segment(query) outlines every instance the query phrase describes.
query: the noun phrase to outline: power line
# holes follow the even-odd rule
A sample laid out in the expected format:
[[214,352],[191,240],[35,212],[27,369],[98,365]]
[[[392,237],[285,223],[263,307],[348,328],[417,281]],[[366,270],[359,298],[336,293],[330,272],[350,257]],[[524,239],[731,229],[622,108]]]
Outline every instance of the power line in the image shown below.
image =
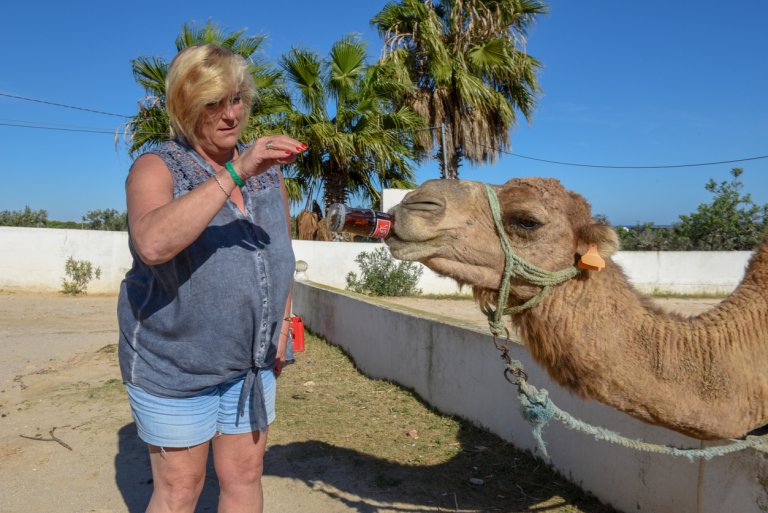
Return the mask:
[[[498,149],[498,152],[504,154],[524,159],[565,166],[594,168],[609,169],[633,169],[637,170],[646,169],[666,169],[696,167],[736,163],[764,159],[768,159],[768,155],[755,156],[736,159],[697,163],[681,164],[647,165],[621,165],[580,163],[552,160],[529,156]],[[481,143],[474,143],[479,146],[493,150],[492,146]],[[428,127],[433,130],[440,127]]]
[[527,156],[510,152],[501,151],[499,152],[520,158],[548,163],[553,164],[578,167],[585,167],[609,169],[666,169],[677,168],[698,167],[714,165],[736,163],[764,159],[768,158],[768,155],[759,156],[728,160],[707,162],[700,163],[682,164],[656,165],[637,166],[615,165],[588,164],[557,161],[550,160]]
[[[683,164],[643,165],[620,165],[580,163],[561,161],[540,158],[497,149],[501,153],[523,159],[564,166],[606,169],[632,169],[636,170],[649,169],[666,169],[699,167],[728,164],[767,159],[768,155],[755,156],[735,159]],[[86,128],[79,128],[60,126],[51,126],[32,124],[22,121],[16,123],[0,122],[0,126],[74,132],[91,133],[98,133],[115,135],[116,129]],[[380,132],[410,132],[402,129],[380,130]],[[168,135],[154,133],[134,132],[133,135]],[[420,131],[433,130],[438,127],[431,126],[413,131]],[[493,148],[488,145],[478,144],[487,148]],[[0,96],[10,96],[1,92]],[[113,114],[114,116],[127,117]]]
[[99,129],[73,128],[63,127],[46,126],[36,125],[30,125],[0,122],[0,126],[5,126],[23,128],[41,129],[57,131],[82,132],[89,133],[114,134],[115,130]]
[[129,119],[132,117],[120,114],[111,113],[103,111],[87,108],[64,104],[43,100],[36,99],[3,93],[0,93],[0,96],[26,101],[33,102],[66,108],[83,111],[105,115]]

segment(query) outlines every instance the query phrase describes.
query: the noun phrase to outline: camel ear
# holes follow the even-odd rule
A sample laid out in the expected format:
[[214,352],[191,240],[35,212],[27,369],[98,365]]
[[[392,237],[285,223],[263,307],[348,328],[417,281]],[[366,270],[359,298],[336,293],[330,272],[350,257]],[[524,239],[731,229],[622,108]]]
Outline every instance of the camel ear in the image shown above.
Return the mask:
[[595,245],[599,254],[603,257],[608,257],[614,254],[619,248],[619,241],[618,236],[611,226],[603,223],[593,223],[579,228],[577,235],[577,245],[576,252],[580,255],[585,255],[589,249],[589,245]]

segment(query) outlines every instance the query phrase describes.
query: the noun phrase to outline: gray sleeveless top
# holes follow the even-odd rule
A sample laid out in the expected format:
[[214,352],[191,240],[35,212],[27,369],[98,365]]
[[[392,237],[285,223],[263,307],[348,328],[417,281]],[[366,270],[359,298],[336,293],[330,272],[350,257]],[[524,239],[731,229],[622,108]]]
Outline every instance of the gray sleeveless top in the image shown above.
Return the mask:
[[[168,397],[185,397],[244,375],[246,379],[239,408],[242,413],[248,392],[254,391],[252,417],[261,431],[268,426],[260,380],[255,378],[260,369],[271,369],[274,365],[279,334],[295,266],[295,260],[285,216],[285,206],[279,184],[279,169],[275,166],[259,176],[250,178],[241,189],[244,197],[245,216],[230,199],[223,206],[197,240],[169,261],[158,265],[147,265],[138,257],[129,234],[129,248],[133,257],[133,265],[122,281],[118,300],[119,358],[123,380],[152,394]],[[206,161],[190,147],[178,141],[168,141],[151,152],[163,159],[173,178],[174,198],[182,196],[210,178],[214,171]]]

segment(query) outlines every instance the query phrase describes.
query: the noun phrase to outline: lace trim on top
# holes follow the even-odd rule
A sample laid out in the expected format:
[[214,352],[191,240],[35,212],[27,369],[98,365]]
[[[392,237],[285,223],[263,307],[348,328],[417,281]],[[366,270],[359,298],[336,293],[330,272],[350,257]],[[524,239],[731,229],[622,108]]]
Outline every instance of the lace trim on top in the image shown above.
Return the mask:
[[[210,178],[211,174],[207,169],[199,164],[193,155],[194,149],[174,140],[165,142],[150,152],[159,156],[164,160],[174,178],[174,197],[181,193],[190,191]],[[262,190],[279,187],[280,185],[277,166],[273,166],[265,172],[248,179],[243,187],[247,192],[252,193]],[[238,149],[241,154],[249,145],[238,144]]]

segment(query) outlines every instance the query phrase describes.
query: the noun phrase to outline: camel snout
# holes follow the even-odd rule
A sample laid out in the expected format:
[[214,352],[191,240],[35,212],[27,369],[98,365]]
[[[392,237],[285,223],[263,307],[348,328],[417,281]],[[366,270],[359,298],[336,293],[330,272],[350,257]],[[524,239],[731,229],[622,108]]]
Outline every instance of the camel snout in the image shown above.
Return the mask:
[[425,194],[418,190],[406,195],[399,207],[413,211],[422,211],[432,213],[444,210],[445,206],[445,202],[438,198],[430,194]]

